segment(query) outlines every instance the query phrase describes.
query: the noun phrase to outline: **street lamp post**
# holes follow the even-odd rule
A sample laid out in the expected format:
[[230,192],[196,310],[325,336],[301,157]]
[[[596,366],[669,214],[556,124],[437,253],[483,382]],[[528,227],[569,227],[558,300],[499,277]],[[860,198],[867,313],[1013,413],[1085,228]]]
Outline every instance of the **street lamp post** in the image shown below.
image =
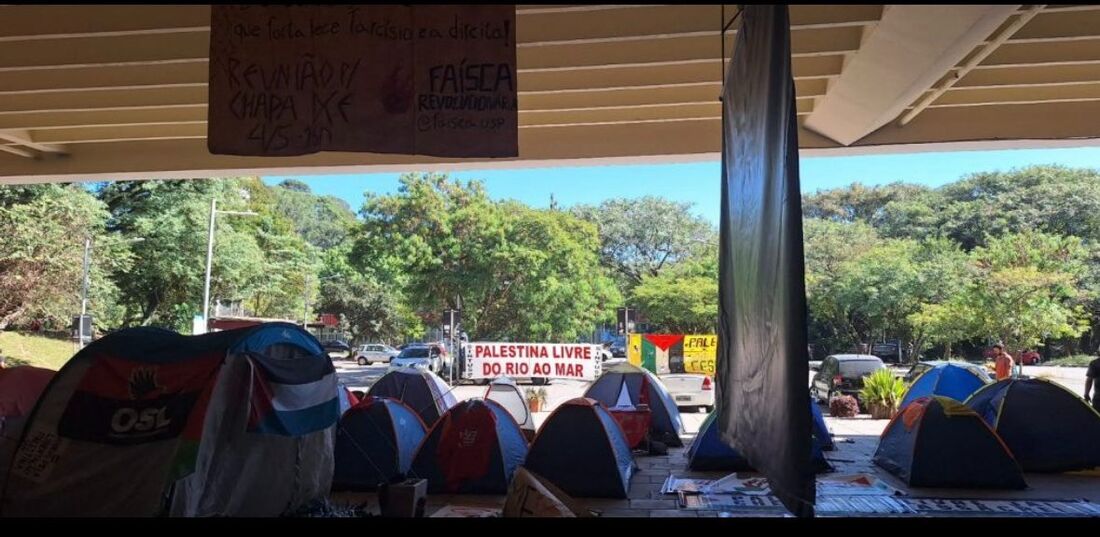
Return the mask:
[[[77,325],[78,344],[79,348],[83,348],[84,344],[84,319],[87,314],[88,296],[90,276],[90,256],[92,244],[91,235],[85,237],[84,245],[83,266],[81,301],[81,313]],[[127,243],[144,241],[143,236],[122,241]]]
[[203,317],[204,330],[208,329],[209,323],[209,311],[212,259],[214,242],[216,218],[217,214],[237,215],[248,216],[255,216],[259,213],[248,211],[219,211],[217,208],[217,201],[215,197],[211,202],[208,232],[208,240],[206,262],[203,305],[204,306]]

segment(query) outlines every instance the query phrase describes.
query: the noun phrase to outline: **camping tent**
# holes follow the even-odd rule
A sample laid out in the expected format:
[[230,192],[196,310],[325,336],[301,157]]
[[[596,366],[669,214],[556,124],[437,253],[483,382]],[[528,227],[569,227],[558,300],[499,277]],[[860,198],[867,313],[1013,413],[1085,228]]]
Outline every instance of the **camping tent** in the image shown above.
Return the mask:
[[498,377],[491,382],[486,392],[485,399],[495,401],[507,410],[514,418],[528,440],[532,439],[536,429],[532,415],[525,399],[514,380],[506,377]]
[[[712,412],[705,419],[687,453],[689,469],[701,471],[719,470],[726,471],[753,471],[752,465],[735,450],[720,440],[716,418],[718,413]],[[811,396],[809,404],[814,417],[812,455],[816,472],[827,472],[833,470],[823,452],[834,449],[833,441],[815,401]]]
[[961,403],[947,397],[931,396],[916,399],[891,420],[882,434],[873,461],[914,487],[969,488],[996,488],[1021,489],[1026,487],[1020,468],[1012,454],[993,430],[974,412]]
[[380,483],[387,482],[408,472],[417,448],[426,434],[426,429],[420,417],[410,408],[396,399],[367,397],[342,416],[336,431],[335,450],[335,470],[333,480],[333,490],[374,490]]
[[57,372],[49,369],[27,366],[18,366],[10,368],[0,368],[0,491],[2,491],[8,467],[28,415],[40,396]]
[[602,373],[585,392],[584,397],[594,399],[609,407],[613,407],[627,403],[634,405],[648,401],[652,417],[650,432],[651,437],[668,445],[678,447],[683,445],[679,435],[684,431],[679,411],[672,397],[658,378],[650,372],[626,362],[604,367]]
[[522,464],[527,454],[527,443],[515,421],[505,409],[493,401],[471,399],[459,403],[446,412],[430,430],[418,448],[409,475],[427,479],[430,493],[506,494],[515,469]]
[[30,366],[18,366],[7,368],[0,368],[0,418],[13,418],[24,417],[28,415],[41,394],[57,372],[53,370]]
[[941,362],[920,374],[908,388],[900,404],[900,408],[904,408],[908,403],[920,397],[935,395],[946,396],[961,402],[965,400],[976,391],[987,384],[987,378],[984,378],[972,368],[964,367],[948,362]]
[[422,419],[427,427],[434,425],[441,415],[456,404],[457,400],[444,380],[431,372],[417,368],[403,368],[391,371],[383,376],[371,386],[367,394],[369,396],[394,398],[401,401],[414,410]]
[[338,417],[335,370],[318,341],[310,334],[289,323],[270,323],[241,329],[189,337],[149,327],[122,330],[94,342],[75,355],[55,376],[29,417],[0,498],[0,516],[118,516],[183,515],[276,516],[327,494],[332,478],[334,426]]
[[1030,472],[1058,472],[1089,469],[1100,465],[1100,415],[1085,401],[1060,385],[1041,379],[1005,379],[989,385],[973,394],[965,403],[977,413],[996,431],[1011,450],[1024,470]]
[[810,408],[812,416],[813,426],[812,433],[815,446],[819,448],[823,451],[831,451],[835,449],[835,445],[832,436],[827,427],[821,410],[813,396],[810,396]]
[[584,398],[574,398],[560,405],[542,425],[531,446],[524,467],[548,480],[571,496],[591,497],[626,498],[634,466],[632,455],[621,428],[607,410],[596,400]]

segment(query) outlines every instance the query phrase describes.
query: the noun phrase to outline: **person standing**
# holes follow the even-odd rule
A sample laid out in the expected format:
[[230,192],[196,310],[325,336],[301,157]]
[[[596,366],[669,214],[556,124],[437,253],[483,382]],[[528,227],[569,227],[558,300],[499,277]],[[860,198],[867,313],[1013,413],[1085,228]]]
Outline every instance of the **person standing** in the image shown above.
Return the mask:
[[1090,402],[1095,410],[1100,411],[1100,358],[1096,358],[1089,363],[1086,373],[1085,389],[1084,398],[1086,402]]
[[996,380],[1000,381],[1008,378],[1012,376],[1014,361],[1011,355],[1005,352],[1003,344],[998,343],[993,346]]

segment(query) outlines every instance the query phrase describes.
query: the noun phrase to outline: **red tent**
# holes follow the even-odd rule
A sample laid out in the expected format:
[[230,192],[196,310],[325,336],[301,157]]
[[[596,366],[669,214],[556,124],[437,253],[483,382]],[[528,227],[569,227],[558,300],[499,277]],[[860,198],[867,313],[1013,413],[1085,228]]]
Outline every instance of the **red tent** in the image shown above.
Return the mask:
[[22,417],[30,413],[42,392],[56,373],[54,370],[29,366],[18,366],[10,368],[0,368],[0,417]]

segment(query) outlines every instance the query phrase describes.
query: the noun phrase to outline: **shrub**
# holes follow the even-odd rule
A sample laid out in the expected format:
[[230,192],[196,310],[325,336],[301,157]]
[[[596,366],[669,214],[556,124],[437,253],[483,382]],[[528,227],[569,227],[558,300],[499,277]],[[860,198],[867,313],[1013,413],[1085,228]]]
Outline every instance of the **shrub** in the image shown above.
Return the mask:
[[864,385],[860,394],[863,401],[868,407],[873,418],[880,419],[891,417],[898,408],[907,388],[903,379],[895,376],[891,370],[883,368],[876,371],[864,379]]
[[859,408],[857,400],[853,397],[849,395],[842,395],[837,397],[832,398],[829,402],[830,415],[834,417],[842,417],[847,418],[854,417],[858,414]]

